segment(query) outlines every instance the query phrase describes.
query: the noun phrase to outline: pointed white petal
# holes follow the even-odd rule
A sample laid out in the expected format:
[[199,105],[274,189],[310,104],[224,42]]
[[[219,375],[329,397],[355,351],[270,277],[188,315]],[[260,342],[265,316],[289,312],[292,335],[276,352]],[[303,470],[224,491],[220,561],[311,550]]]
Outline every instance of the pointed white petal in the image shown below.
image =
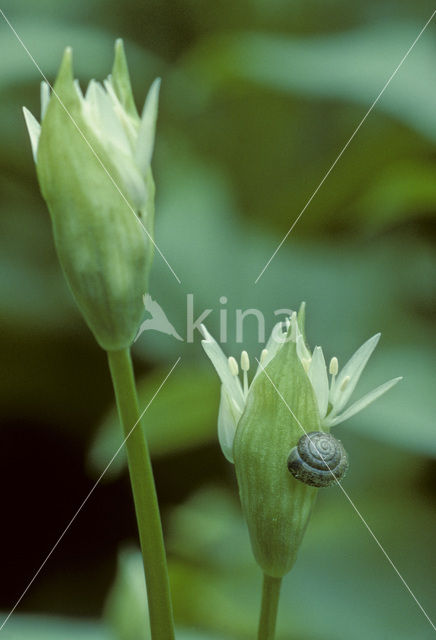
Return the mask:
[[[116,151],[113,160],[120,177],[120,186],[124,185],[126,190],[126,195],[135,210],[142,212],[148,198],[148,188],[146,183],[139,172],[137,167],[131,155],[125,155],[121,152]],[[145,219],[143,212],[141,218]]]
[[111,75],[104,82],[104,86],[109,97],[112,103],[113,108],[119,119],[123,127],[133,153],[136,146],[136,142],[138,134],[139,122],[140,124],[139,118],[134,118],[126,112],[118,98],[113,87]]
[[41,123],[45,115],[46,111],[50,98],[50,88],[47,82],[42,80],[40,88],[41,111]]
[[86,90],[84,98],[88,106],[95,110],[97,109],[96,105],[96,101],[97,101],[95,96],[96,84],[97,84],[95,80],[91,79]]
[[[334,414],[337,414],[346,404],[354,390],[362,372],[375,348],[380,338],[380,332],[365,342],[354,354],[342,369],[337,377],[336,382],[330,396],[330,401],[333,407]],[[342,388],[344,381],[348,377],[348,382],[344,388]]]
[[98,126],[101,140],[104,143],[109,142],[118,147],[127,155],[131,154],[131,149],[123,127],[113,107],[112,102],[108,95],[100,84],[91,80],[86,95],[86,100],[91,106],[95,120],[95,124]]
[[324,355],[321,347],[317,346],[314,350],[311,362],[308,371],[308,376],[315,392],[321,418],[323,418],[327,412],[328,402],[329,387],[327,371]]
[[201,325],[201,330],[203,334],[204,338],[201,343],[206,353],[210,359],[218,374],[222,383],[226,389],[227,393],[236,403],[237,408],[242,412],[245,404],[242,388],[239,378],[231,374],[227,358],[218,344],[204,326],[205,325]]
[[226,458],[232,463],[234,462],[233,457],[233,444],[237,426],[240,418],[242,414],[231,400],[223,384],[221,390],[221,397],[218,418],[218,437],[221,448]]
[[309,351],[306,346],[304,339],[297,326],[296,347],[297,345],[297,354],[300,360],[301,361],[306,360],[306,361],[311,359],[311,355]]
[[291,337],[292,341],[296,342],[297,338],[297,334],[299,330],[297,313],[294,311],[291,315],[290,319],[291,329]]
[[138,135],[135,151],[135,159],[143,175],[145,175],[150,164],[154,148],[155,132],[158,108],[158,103],[160,84],[160,79],[156,79],[151,86],[145,102],[140,125]]
[[340,415],[330,420],[327,418],[324,425],[332,427],[346,420],[362,410],[398,383],[403,377],[398,377],[381,385],[370,392],[354,403]]
[[256,372],[255,377],[268,365],[278,352],[283,345],[284,344],[282,327],[284,323],[280,322],[275,325],[267,342],[263,351],[267,352],[265,356],[262,358],[262,362],[258,366]]
[[108,95],[111,100],[112,103],[115,110],[121,109],[122,110],[123,108],[117,96],[113,86],[112,79],[111,75],[110,74],[106,80],[104,80],[104,86]]
[[98,106],[98,102],[96,94],[96,88],[97,84],[95,80],[92,79],[88,84],[82,105],[83,113],[90,127],[94,129],[95,133],[101,137],[101,131],[102,127],[100,121],[100,116]]
[[25,107],[23,107],[23,112],[29,135],[32,149],[33,157],[36,164],[37,157],[37,151],[41,127],[39,123],[30,111]]
[[77,94],[81,103],[83,103],[84,99],[84,97],[78,79],[75,79],[74,82],[74,86]]
[[83,111],[89,125],[97,136],[107,152],[110,156],[118,174],[113,176],[135,210],[139,211],[143,208],[148,196],[146,184],[136,165],[132,154],[132,150],[123,127],[113,108],[112,102],[108,95],[97,82],[91,79],[83,103]]

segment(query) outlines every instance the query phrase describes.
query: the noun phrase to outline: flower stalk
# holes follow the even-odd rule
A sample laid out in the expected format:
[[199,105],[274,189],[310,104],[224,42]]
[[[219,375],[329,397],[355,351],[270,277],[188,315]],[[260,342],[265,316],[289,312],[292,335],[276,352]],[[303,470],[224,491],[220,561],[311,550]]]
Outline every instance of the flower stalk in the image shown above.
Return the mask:
[[263,580],[262,599],[258,631],[258,640],[273,640],[275,636],[275,632],[277,615],[282,578],[274,578],[264,573]]
[[151,634],[153,640],[174,640],[174,628],[167,567],[163,536],[155,485],[147,442],[141,425],[133,370],[129,348],[123,350],[107,352],[120,420],[123,426],[129,471],[134,501],[140,541],[146,578]]

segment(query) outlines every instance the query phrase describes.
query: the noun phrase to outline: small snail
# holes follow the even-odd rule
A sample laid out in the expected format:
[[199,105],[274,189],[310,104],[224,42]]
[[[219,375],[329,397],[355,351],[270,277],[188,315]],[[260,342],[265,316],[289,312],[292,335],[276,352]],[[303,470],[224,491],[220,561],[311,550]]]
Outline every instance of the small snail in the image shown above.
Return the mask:
[[306,484],[317,487],[326,487],[341,479],[348,470],[348,456],[341,442],[328,433],[313,431],[301,437],[296,446],[291,451],[287,461],[287,465],[290,472],[296,479]]

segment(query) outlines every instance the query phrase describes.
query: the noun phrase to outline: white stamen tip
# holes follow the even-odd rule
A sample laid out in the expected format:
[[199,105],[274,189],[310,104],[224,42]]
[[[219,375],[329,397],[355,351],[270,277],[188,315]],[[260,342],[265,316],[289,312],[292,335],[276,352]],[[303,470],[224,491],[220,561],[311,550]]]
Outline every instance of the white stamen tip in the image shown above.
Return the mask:
[[341,387],[340,385],[340,390],[343,391],[345,390],[348,385],[348,384],[350,381],[350,376],[346,376],[342,382]]
[[230,371],[233,376],[237,376],[239,372],[239,369],[238,364],[236,360],[233,356],[230,356],[228,359],[228,363]]
[[241,354],[241,369],[244,371],[248,371],[250,367],[250,363],[249,358],[247,351],[243,350]]
[[336,376],[338,372],[338,361],[337,357],[332,357],[329,367],[329,373],[334,376]]
[[268,350],[267,349],[263,349],[260,356],[260,364],[262,364],[263,365],[266,359],[268,354]]
[[302,360],[302,364],[305,371],[307,373],[309,369],[311,362],[311,358],[303,358]]

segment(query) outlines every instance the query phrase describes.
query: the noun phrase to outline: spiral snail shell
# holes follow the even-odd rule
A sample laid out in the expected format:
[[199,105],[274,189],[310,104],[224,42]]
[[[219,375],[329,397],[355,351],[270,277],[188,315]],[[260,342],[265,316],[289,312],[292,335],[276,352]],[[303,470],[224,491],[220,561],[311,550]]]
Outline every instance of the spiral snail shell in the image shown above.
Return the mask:
[[341,442],[328,433],[313,431],[301,437],[296,446],[291,450],[287,461],[287,465],[290,472],[296,479],[306,484],[317,487],[326,487],[341,479],[348,470],[348,456]]

